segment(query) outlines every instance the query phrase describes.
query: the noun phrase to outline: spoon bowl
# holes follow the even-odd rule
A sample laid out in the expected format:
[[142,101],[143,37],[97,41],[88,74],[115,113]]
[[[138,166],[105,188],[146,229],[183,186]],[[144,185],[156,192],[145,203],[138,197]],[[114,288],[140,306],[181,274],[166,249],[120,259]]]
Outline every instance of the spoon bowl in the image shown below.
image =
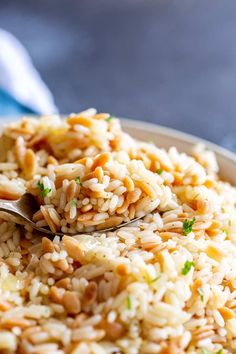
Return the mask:
[[35,223],[31,220],[34,214],[38,209],[39,208],[34,197],[34,196],[29,193],[25,193],[20,199],[16,200],[6,200],[0,199],[0,211],[2,211],[13,215],[30,225],[35,229],[41,232],[45,233],[49,235],[54,235],[51,231],[45,228],[37,227]]
[[[6,200],[0,199],[0,211],[2,211],[13,215],[30,225],[36,230],[49,235],[53,236],[57,235],[62,237],[65,233],[59,232],[54,233],[50,230],[42,227],[38,227],[32,220],[34,214],[39,208],[39,207],[33,195],[29,193],[25,193],[21,198],[15,201],[10,200]],[[146,214],[139,217],[133,219],[127,222],[124,222],[114,227],[102,229],[97,231],[95,231],[100,233],[114,230],[118,229],[145,217]],[[77,232],[73,234],[71,233],[68,235],[74,235],[87,232],[82,230],[81,232]]]

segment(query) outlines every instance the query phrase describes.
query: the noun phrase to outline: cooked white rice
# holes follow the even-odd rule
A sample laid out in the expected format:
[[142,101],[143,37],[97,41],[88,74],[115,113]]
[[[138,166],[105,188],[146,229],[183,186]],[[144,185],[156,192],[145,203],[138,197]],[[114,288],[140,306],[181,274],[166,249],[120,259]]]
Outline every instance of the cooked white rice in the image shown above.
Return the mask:
[[[93,110],[88,110],[77,115],[71,115],[65,122],[56,116],[37,119],[26,118],[5,128],[0,139],[0,198],[17,199],[28,189],[38,197],[41,209],[33,218],[41,226],[48,226],[53,230],[67,232],[81,230],[81,225],[93,229],[118,217],[126,220],[154,208],[154,212],[148,215],[142,220],[113,232],[101,233],[96,231],[75,236],[54,237],[50,239],[2,212],[0,216],[0,353],[104,354],[121,353],[127,354],[236,353],[236,189],[219,179],[215,155],[201,146],[194,147],[191,157],[179,152],[173,147],[166,151],[150,143],[136,141],[121,130],[118,119],[105,114],[98,114]],[[137,200],[130,201],[130,193],[137,189]]]

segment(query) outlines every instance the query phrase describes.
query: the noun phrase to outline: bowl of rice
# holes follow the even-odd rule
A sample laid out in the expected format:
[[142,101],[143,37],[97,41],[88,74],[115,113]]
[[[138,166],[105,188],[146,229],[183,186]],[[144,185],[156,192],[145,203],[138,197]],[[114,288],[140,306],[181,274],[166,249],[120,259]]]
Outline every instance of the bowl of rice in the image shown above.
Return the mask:
[[[56,236],[51,238],[14,217],[0,212],[0,353],[47,354],[179,354],[183,353],[200,354],[223,354],[236,352],[236,194],[235,155],[223,149],[194,137],[169,129],[142,122],[118,119],[106,113],[98,113],[93,108],[64,118],[58,116],[26,117],[2,126],[0,136],[0,199],[16,200],[26,192],[35,195],[39,208],[32,218],[37,226],[49,228]],[[144,217],[126,226],[120,225],[139,216]],[[59,237],[56,232],[62,232],[65,236]],[[113,229],[102,233],[103,228]]]

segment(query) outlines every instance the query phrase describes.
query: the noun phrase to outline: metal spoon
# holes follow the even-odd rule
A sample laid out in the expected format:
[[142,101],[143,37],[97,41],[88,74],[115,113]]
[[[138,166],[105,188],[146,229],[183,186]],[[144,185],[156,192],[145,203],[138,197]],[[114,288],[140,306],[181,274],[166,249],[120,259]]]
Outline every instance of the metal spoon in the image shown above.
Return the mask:
[[[0,199],[0,210],[13,215],[25,221],[35,229],[46,234],[53,236],[58,235],[63,237],[64,233],[58,232],[54,233],[48,229],[36,226],[36,225],[32,220],[34,214],[39,208],[37,203],[33,195],[26,193],[19,199],[14,201],[10,200],[6,200]],[[100,230],[95,232],[103,233],[103,232],[115,230],[125,226],[138,220],[144,217],[146,214],[141,216],[133,219],[127,222],[124,222],[117,226]],[[82,231],[81,232],[77,232],[74,234],[86,233],[86,231]]]

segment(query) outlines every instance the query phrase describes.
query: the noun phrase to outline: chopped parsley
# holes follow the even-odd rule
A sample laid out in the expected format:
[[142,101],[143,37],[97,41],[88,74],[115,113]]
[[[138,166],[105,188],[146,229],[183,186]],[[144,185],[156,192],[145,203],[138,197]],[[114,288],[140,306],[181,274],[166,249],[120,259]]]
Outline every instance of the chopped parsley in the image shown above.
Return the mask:
[[110,116],[106,118],[105,121],[109,122],[115,117],[112,116]]
[[206,349],[202,349],[202,354],[212,354],[212,352]]
[[192,227],[196,220],[196,219],[194,216],[192,220],[185,219],[183,223],[183,233],[186,237],[192,230]]
[[163,173],[163,169],[159,168],[160,169],[156,169],[158,170],[156,171],[158,175],[161,175]]
[[200,299],[202,303],[204,301],[203,290],[202,288],[198,288],[197,290],[200,296]]
[[[229,236],[230,230],[228,229],[223,229],[223,232],[227,235],[225,236]],[[232,225],[232,220],[228,220],[228,227],[230,228]]]
[[40,196],[43,198],[47,196],[49,192],[50,193],[51,192],[51,188],[45,188],[43,183],[41,183],[40,180],[37,184],[38,189],[39,187],[40,192]]
[[71,201],[71,205],[74,206],[78,207],[77,206],[77,199],[75,198],[74,197]]
[[224,229],[223,232],[227,235],[225,236],[229,236],[229,230],[228,229]]
[[156,277],[151,280],[150,279],[150,283],[153,283],[157,281],[161,276],[162,275],[160,275]]
[[194,263],[191,261],[189,261],[187,260],[184,265],[183,270],[182,268],[182,273],[183,275],[187,275],[189,272],[192,266],[193,267],[194,267]]
[[130,296],[128,296],[127,299],[127,309],[130,310],[132,309],[132,302]]
[[44,184],[39,181],[37,183],[37,187],[42,191],[44,188]]
[[79,176],[75,178],[75,181],[77,185],[82,186],[82,184]]
[[221,350],[218,350],[216,354],[222,354],[223,353],[223,349],[219,349]]

